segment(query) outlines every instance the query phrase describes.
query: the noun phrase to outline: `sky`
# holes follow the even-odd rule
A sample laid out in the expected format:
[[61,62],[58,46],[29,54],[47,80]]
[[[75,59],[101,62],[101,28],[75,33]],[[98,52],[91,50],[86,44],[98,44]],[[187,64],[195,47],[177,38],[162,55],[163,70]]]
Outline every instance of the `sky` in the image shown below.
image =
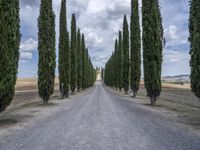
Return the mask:
[[[85,35],[86,39],[86,44],[89,49],[89,53],[91,57],[94,66],[103,67],[111,55],[114,48],[114,42],[118,35],[118,31],[123,29],[122,28],[123,17],[125,13],[130,19],[130,0],[67,0],[67,12],[68,30],[70,30],[71,13],[75,13],[77,18],[77,25]],[[190,74],[189,59],[190,61],[188,35],[189,37],[188,29],[189,7],[189,0],[159,0],[163,22],[166,44],[163,53],[163,59],[162,76],[186,74]],[[20,59],[19,64],[18,77],[37,77],[38,52],[37,48],[38,42],[37,31],[38,33],[37,22],[39,14],[40,0],[20,0],[20,9],[21,31],[22,37],[20,47]],[[58,54],[59,26],[59,22],[60,6],[61,0],[53,0],[53,6],[56,17],[56,48]],[[141,0],[139,0],[140,6],[140,17],[141,15]],[[58,72],[56,68],[56,73]]]

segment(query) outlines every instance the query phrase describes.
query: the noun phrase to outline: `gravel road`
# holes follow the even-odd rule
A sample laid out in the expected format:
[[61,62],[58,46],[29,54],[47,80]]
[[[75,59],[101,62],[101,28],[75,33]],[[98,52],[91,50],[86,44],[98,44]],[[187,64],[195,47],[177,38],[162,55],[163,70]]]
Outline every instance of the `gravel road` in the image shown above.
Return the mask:
[[17,131],[11,135],[3,138],[0,142],[0,150],[200,150],[200,136],[193,134],[190,132],[178,127],[157,113],[149,110],[143,107],[127,98],[118,96],[111,92],[105,89],[99,80],[94,87],[79,95],[73,96],[63,104],[58,111],[54,112],[49,116],[19,131]]

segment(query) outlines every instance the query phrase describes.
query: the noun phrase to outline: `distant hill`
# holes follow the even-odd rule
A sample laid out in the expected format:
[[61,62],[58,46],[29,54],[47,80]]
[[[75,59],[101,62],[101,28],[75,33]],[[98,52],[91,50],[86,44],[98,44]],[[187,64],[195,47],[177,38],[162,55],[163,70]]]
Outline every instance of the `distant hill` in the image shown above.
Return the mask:
[[190,82],[190,76],[188,75],[179,75],[175,76],[166,76],[162,77],[162,80],[169,82]]

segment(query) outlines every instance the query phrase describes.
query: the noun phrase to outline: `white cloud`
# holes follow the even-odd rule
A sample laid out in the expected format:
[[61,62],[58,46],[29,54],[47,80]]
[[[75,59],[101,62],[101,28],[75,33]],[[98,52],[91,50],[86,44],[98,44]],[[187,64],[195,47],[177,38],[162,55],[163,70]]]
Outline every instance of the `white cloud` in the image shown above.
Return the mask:
[[106,6],[106,2],[103,0],[98,1],[96,0],[90,0],[89,3],[88,7],[88,11],[91,13],[95,13],[99,12],[105,8]]
[[30,52],[21,52],[20,55],[20,60],[31,60],[33,56],[34,55]]
[[103,38],[98,36],[96,32],[92,31],[92,29],[85,27],[87,28],[85,28],[82,30],[80,31],[84,33],[85,37],[87,43],[95,45],[94,44],[104,43],[103,42]]
[[[28,0],[24,0],[21,2],[20,9],[21,7],[20,12],[21,29],[22,33],[22,38],[27,37],[25,38],[29,37],[33,37],[36,38],[37,36],[37,20],[39,13],[39,6],[37,5],[35,6],[34,4],[33,6],[26,4],[28,2],[24,2]],[[24,5],[22,4],[25,3]]]
[[23,52],[31,52],[35,51],[36,47],[37,49],[38,43],[38,42],[32,38],[27,39],[24,43],[23,41],[20,46],[20,51]]
[[188,52],[187,54],[184,52],[179,51],[167,50],[169,51],[165,51],[164,54],[164,61],[166,65],[170,63],[176,63],[180,61],[189,60],[189,56]]
[[169,40],[177,40],[175,39],[179,38],[177,32],[177,27],[174,25],[170,25],[169,27],[164,30],[165,35],[165,39],[166,38]]
[[168,75],[176,75],[188,73],[190,72],[189,64],[190,56],[188,52],[189,51],[178,50],[180,51],[168,50],[164,50],[163,65],[163,73],[162,71],[163,76]]
[[32,60],[33,56],[33,54],[36,50],[37,48],[38,42],[32,38],[30,38],[20,44],[20,58],[21,62],[26,62]]
[[183,39],[181,43],[184,44],[188,44],[188,41],[184,40]]

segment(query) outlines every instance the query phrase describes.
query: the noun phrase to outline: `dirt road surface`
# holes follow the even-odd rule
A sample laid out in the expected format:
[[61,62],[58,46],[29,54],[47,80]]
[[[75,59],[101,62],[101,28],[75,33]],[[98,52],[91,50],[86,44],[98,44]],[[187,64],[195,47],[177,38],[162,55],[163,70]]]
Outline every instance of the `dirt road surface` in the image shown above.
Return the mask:
[[52,108],[48,108],[48,115],[41,114],[37,113],[38,116],[44,116],[39,119],[30,120],[28,125],[26,125],[21,129],[12,132],[12,134],[4,136],[0,134],[0,150],[200,150],[200,135],[193,133],[189,130],[177,126],[174,122],[154,111],[151,111],[147,106],[143,106],[131,100],[131,98],[117,95],[105,88],[100,81],[95,84],[95,86],[78,95],[72,96],[68,99],[56,103]]

